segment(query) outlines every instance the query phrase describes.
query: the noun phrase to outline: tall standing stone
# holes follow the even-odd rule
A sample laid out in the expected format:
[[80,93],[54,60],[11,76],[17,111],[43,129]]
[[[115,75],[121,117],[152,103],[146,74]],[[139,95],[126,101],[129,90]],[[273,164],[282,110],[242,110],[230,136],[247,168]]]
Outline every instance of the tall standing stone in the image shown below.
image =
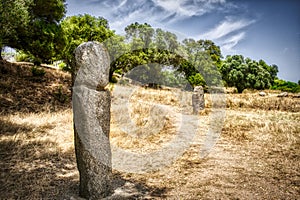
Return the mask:
[[193,95],[192,96],[192,100],[193,114],[198,114],[199,111],[204,109],[205,107],[204,91],[202,86],[196,86],[194,89]]
[[110,93],[104,89],[109,81],[109,71],[110,63],[108,53],[100,43],[94,42],[88,42],[79,46],[75,51],[75,67],[72,77],[73,83],[72,100],[73,106],[75,141],[75,147],[77,163],[80,176],[80,186],[79,190],[80,196],[89,199],[100,199],[111,194],[111,177],[112,173],[111,162],[111,152],[109,139],[110,125],[110,103],[111,105]]

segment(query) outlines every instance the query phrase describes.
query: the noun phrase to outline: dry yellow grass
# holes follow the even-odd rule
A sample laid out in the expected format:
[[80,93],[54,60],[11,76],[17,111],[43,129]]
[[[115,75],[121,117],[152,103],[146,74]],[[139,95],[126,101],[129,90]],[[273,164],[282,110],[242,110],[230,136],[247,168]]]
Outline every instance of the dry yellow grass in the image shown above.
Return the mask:
[[[179,101],[174,92],[168,91],[158,91],[153,89],[135,88],[130,95],[128,100],[128,104],[124,105],[125,112],[128,112],[128,116],[124,113],[120,113],[120,108],[116,107],[121,103],[117,100],[113,100],[112,108],[111,131],[110,135],[112,144],[116,145],[124,149],[129,149],[138,152],[144,152],[153,151],[159,149],[162,145],[171,140],[175,133],[178,121],[178,117],[175,112],[174,108],[178,110],[179,108]],[[132,123],[132,127],[128,135],[128,131],[121,130],[130,123]],[[123,91],[129,88],[128,87],[118,86]],[[113,91],[114,98],[119,98]],[[124,118],[120,118],[120,115],[124,115]]]
[[[299,99],[285,98],[279,98],[271,94],[266,97],[259,97],[257,93],[227,95],[227,107],[225,123],[223,127],[220,139],[210,155],[204,159],[199,157],[199,151],[202,147],[203,137],[210,123],[209,118],[211,111],[210,95],[206,93],[206,108],[198,117],[200,121],[195,137],[190,146],[181,157],[174,161],[171,165],[151,173],[136,174],[114,171],[114,187],[121,186],[130,181],[134,186],[136,193],[135,199],[300,199],[300,156]],[[3,63],[1,67],[0,100],[1,100],[0,123],[0,199],[69,199],[78,196],[78,174],[74,152],[72,116],[70,101],[61,102],[54,96],[62,84],[62,93],[70,98],[70,94],[67,90],[70,82],[69,76],[63,73],[51,70],[41,84],[30,78],[29,67],[24,66],[14,69],[15,65],[3,67]],[[136,127],[147,130],[147,123],[151,122],[150,112],[155,112],[153,105],[163,105],[168,112],[163,119],[165,123],[160,127],[159,131],[149,135],[140,132],[130,135],[123,131],[117,123],[117,112],[112,114],[111,142],[127,150],[148,152],[155,151],[172,139],[177,128],[176,123],[179,119],[177,114],[181,112],[187,114],[192,113],[191,102],[191,93],[180,94],[180,92],[146,89],[138,88],[132,93],[129,99],[129,115]],[[122,95],[112,97],[116,104]]]
[[72,122],[72,115],[70,109],[56,113],[31,113],[23,114],[21,113],[1,116],[0,121],[1,133],[0,131],[1,155],[1,188],[0,199],[48,199],[57,198],[58,195],[63,196],[65,192],[76,185],[78,180],[78,174],[75,161],[74,154]]
[[300,98],[292,98],[290,93],[290,97],[277,97],[278,93],[279,92],[273,91],[267,91],[268,96],[259,96],[259,92],[248,93],[236,94],[228,94],[226,95],[227,101],[227,108],[240,108],[264,110],[274,110],[292,112],[300,112]]

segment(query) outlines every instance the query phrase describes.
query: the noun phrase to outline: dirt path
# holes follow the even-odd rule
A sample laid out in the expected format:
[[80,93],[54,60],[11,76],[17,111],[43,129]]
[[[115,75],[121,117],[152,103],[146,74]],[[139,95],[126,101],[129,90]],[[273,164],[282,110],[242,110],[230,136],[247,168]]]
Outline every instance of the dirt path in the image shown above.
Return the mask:
[[[189,149],[176,161],[171,165],[153,173],[148,173],[140,175],[134,174],[121,173],[121,176],[126,180],[132,183],[130,191],[134,191],[134,198],[147,199],[300,199],[300,178],[299,145],[299,136],[286,142],[278,143],[281,137],[276,137],[278,141],[274,142],[271,133],[257,133],[264,130],[259,123],[262,115],[266,115],[264,123],[268,123],[269,118],[275,117],[280,124],[280,118],[288,117],[288,113],[280,113],[276,116],[269,112],[260,113],[231,110],[227,119],[236,117],[246,121],[252,127],[248,130],[241,124],[237,127],[242,130],[232,130],[232,132],[238,131],[242,139],[228,137],[226,131],[226,127],[231,126],[227,124],[225,129],[211,153],[205,158],[199,157],[199,151],[203,146],[204,137],[208,127],[208,116],[201,116],[200,119],[200,130],[194,139]],[[251,139],[245,135],[251,133],[256,135]],[[294,120],[291,125],[297,121],[299,114],[296,114]],[[148,187],[140,187],[140,191],[136,188],[141,184]],[[290,137],[288,131],[284,137]]]

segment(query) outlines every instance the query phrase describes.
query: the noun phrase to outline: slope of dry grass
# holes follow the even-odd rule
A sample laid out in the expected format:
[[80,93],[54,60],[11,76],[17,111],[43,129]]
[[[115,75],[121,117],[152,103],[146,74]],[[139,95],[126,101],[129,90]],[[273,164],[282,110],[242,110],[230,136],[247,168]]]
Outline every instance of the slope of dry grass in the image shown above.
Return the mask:
[[71,102],[70,94],[71,80],[70,74],[62,72],[56,69],[44,68],[45,72],[45,75],[41,77],[36,77],[32,75],[31,70],[32,65],[26,64],[11,63],[4,61],[0,61],[0,102],[1,112],[8,114],[9,113],[17,113],[19,112],[24,113],[33,112],[37,113],[42,112],[49,112],[58,111],[70,108]]
[[[206,94],[206,109],[198,115],[199,125],[194,127],[197,131],[194,139],[181,157],[174,161],[171,165],[151,173],[137,174],[114,171],[113,183],[115,188],[120,187],[127,188],[128,196],[134,199],[300,199],[300,135],[299,122],[300,118],[299,99],[293,98],[279,98],[274,94],[270,93],[265,97],[260,97],[257,93],[227,94],[227,107],[226,116],[220,139],[209,156],[205,158],[200,158],[199,151],[203,144],[203,137],[206,133],[210,124],[209,117],[211,110],[210,95]],[[70,76],[65,73],[51,69],[46,69],[46,75],[41,78],[31,76],[30,66],[0,62],[0,199],[78,199],[78,173],[74,154],[72,116],[70,101]],[[150,152],[159,149],[161,145],[171,140],[176,132],[179,112],[189,115],[192,111],[190,99],[191,93],[176,95],[181,91],[162,91],[138,88],[130,96],[129,116],[137,127],[153,127],[159,120],[163,119],[165,123],[158,127],[159,132],[144,136],[142,131],[129,135],[120,129],[116,122],[118,116],[113,111],[112,118],[111,140],[113,144],[132,151]],[[151,119],[150,112],[161,112],[152,108],[153,104],[163,105],[169,113],[161,113],[163,118]],[[122,96],[118,95],[113,97],[113,103],[118,103]]]
[[46,73],[44,77],[35,77],[31,75],[31,65],[23,65],[0,62],[0,148],[0,199],[55,199],[59,196],[63,197],[69,191],[76,190],[78,179],[75,158],[73,154],[72,117],[70,107],[70,75],[51,69],[45,69]]

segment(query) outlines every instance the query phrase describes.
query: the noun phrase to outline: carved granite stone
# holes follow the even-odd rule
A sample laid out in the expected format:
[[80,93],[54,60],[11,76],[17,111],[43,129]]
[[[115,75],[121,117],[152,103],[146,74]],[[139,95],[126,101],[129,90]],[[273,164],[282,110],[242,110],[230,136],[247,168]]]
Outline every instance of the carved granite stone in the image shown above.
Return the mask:
[[80,175],[80,184],[79,188],[80,196],[89,199],[100,199],[106,197],[111,194],[111,178],[112,174],[111,161],[111,152],[109,139],[110,125],[110,110],[111,100],[109,91],[105,91],[105,87],[109,81],[109,72],[110,62],[108,53],[100,43],[94,42],[88,42],[79,46],[75,51],[75,63],[73,75],[73,84],[72,97],[74,121],[75,145],[77,164]]
[[192,96],[192,100],[193,114],[198,114],[199,111],[204,109],[205,107],[204,91],[202,86],[196,86],[194,89],[193,95]]

